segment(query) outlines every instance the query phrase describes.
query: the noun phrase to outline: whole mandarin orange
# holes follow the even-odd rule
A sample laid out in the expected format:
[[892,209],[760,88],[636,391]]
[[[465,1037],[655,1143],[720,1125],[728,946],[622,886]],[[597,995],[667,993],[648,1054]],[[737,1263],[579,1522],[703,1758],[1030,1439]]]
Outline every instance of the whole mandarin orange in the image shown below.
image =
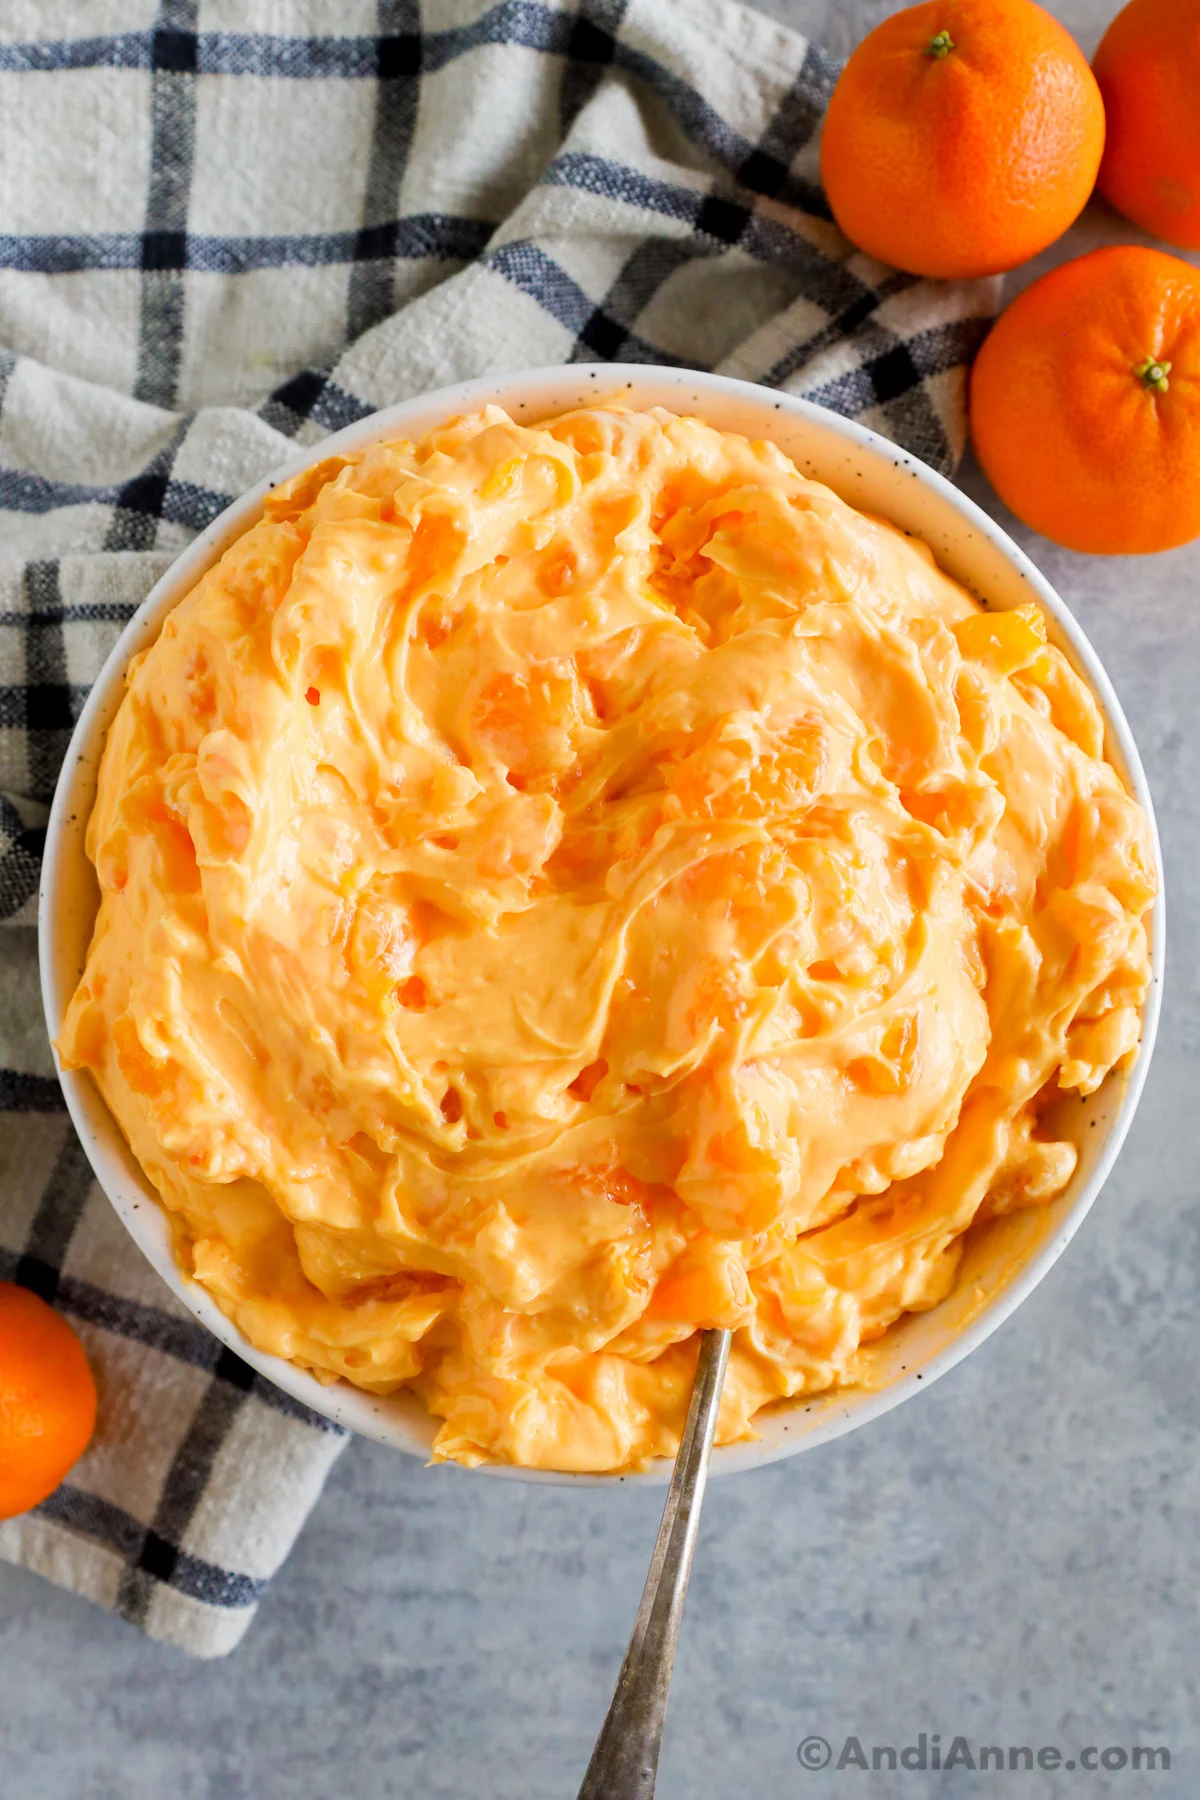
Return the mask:
[[0,1518],[8,1518],[33,1508],[56,1488],[86,1448],[94,1427],[97,1401],[95,1383],[80,1341],[66,1321],[32,1291],[13,1284],[0,1282]]
[[853,53],[830,98],[821,145],[821,175],[836,221],[851,241],[876,259],[918,275],[948,278],[977,277],[1008,270],[1035,255],[1061,235],[1077,217],[1092,192],[1104,145],[1104,110],[1096,82],[1081,51],[1064,28],[1032,0],[930,0],[885,19]]
[[1180,247],[1200,249],[1200,0],[1134,0],[1112,21],[1097,51],[1093,66],[1107,109],[1108,135],[1098,183],[1100,192],[1114,207],[1148,231]]
[[1137,246],[1097,250],[1049,272],[1017,297],[998,320],[975,360],[970,383],[970,432],[979,461],[1002,500],[1027,524],[1069,548],[1096,553],[1137,553],[1164,550],[1200,536],[1200,270],[1163,252]]

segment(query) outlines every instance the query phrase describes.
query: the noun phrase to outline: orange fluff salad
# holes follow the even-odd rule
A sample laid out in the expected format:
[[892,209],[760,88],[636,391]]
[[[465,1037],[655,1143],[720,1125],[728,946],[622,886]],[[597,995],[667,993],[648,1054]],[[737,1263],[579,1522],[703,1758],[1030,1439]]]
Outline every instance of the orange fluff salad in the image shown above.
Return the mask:
[[261,516],[171,613],[152,649],[136,657],[105,748],[87,841],[102,893],[94,937],[58,1046],[66,1066],[89,1068],[171,1218],[179,1261],[258,1349],[380,1395],[410,1386],[440,1422],[434,1456],[572,1471],[625,1470],[676,1450],[702,1327],[735,1332],[718,1441],[750,1438],[759,1408],[854,1381],[860,1346],[949,1293],[971,1222],[1059,1194],[1077,1156],[1046,1127],[1046,1103],[1063,1089],[1088,1094],[1137,1051],[1156,875],[1146,818],[1107,758],[1098,706],[1029,607],[991,614],[937,568],[930,550],[803,476],[777,447],[613,401],[527,427],[493,406],[430,434],[328,459],[271,491]]

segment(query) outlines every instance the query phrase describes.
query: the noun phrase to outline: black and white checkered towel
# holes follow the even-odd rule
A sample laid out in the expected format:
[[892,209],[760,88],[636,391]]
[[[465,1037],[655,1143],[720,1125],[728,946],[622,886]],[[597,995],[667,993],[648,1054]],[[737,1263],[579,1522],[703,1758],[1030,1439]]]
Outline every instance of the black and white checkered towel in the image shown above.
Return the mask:
[[943,470],[953,467],[964,439],[964,371],[996,301],[995,284],[935,285],[891,272],[853,251],[832,224],[818,184],[815,136],[835,71],[798,36],[725,0],[199,0],[9,0],[0,48],[0,912],[0,1273],[53,1298],[80,1331],[101,1383],[99,1434],[66,1486],[32,1514],[0,1526],[0,1551],[202,1656],[230,1650],[295,1537],[344,1439],[226,1353],[159,1285],[96,1188],[64,1115],[40,1019],[32,922],[41,829],[72,723],[114,637],[181,547],[235,496],[303,444],[389,403],[457,379],[522,366],[619,359],[710,368],[799,392],[875,426]]

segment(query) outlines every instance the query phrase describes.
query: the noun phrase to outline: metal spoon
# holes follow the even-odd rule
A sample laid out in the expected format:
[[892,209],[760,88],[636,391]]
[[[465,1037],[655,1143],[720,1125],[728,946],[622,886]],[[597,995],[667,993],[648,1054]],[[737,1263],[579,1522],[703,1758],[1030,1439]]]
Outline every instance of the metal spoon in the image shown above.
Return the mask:
[[598,1738],[577,1800],[653,1800],[669,1687],[732,1335],[728,1329],[710,1329],[703,1334],[688,1412],[645,1588],[610,1708]]

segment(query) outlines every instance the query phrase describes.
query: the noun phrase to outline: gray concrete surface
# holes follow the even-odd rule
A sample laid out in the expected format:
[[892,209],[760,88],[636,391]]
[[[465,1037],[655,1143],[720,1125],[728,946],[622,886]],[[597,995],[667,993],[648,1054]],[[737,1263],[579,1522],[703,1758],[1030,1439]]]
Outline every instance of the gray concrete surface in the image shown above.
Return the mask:
[[[1200,545],[1156,559],[1096,561],[1059,551],[1014,525],[969,468],[963,481],[1027,546],[1084,624],[1113,675],[1147,763],[1164,830],[1173,957],[1160,1044],[1141,1113],[1114,1177],[1071,1252],[999,1335],[928,1393],[855,1437],[711,1490],[676,1675],[659,1791],[662,1800],[799,1800],[803,1796],[1159,1796],[1187,1800],[1200,1792],[1200,1728],[1197,1724],[1200,1388],[1196,1382],[1200,1029],[1195,946],[1200,925]],[[570,1800],[582,1774],[634,1613],[661,1502],[655,1493],[536,1490],[433,1470],[360,1442],[350,1449],[243,1648],[226,1663],[198,1666],[31,1576],[0,1568],[0,1797],[4,1800],[457,1800]],[[904,1747],[922,1731],[1007,1746],[1170,1746],[1170,1773],[809,1773],[796,1760],[806,1735]],[[762,0],[765,8],[843,51],[892,7],[888,0]],[[1091,50],[1116,0],[1055,0],[1051,7]],[[1053,256],[1131,233],[1096,214]]]

